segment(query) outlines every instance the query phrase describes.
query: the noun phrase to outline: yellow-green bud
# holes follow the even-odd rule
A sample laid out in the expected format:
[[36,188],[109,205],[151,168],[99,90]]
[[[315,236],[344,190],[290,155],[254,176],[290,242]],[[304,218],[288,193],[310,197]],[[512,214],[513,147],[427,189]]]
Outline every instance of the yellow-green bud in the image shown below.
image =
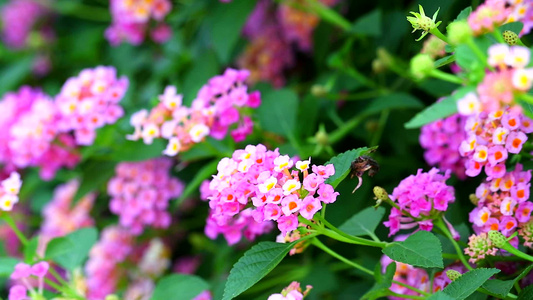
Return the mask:
[[478,202],[480,201],[475,194],[470,194],[469,197],[470,202],[474,205],[477,206]]
[[507,30],[502,33],[503,38],[507,44],[512,45],[516,45],[519,39],[518,35],[515,32]]
[[325,96],[328,92],[328,90],[322,85],[316,84],[311,87],[311,94],[316,97],[321,97]]
[[109,295],[107,295],[105,299],[106,300],[120,300],[120,299],[117,295],[113,294]]
[[315,138],[316,142],[320,145],[325,146],[329,145],[329,137],[326,131],[325,130],[324,126],[320,126],[319,131],[315,134]]
[[434,65],[434,61],[429,55],[425,54],[417,54],[416,56],[411,59],[410,65],[410,69],[411,73],[415,78],[420,80],[425,78],[426,77],[435,69]]
[[467,42],[472,36],[473,34],[472,30],[466,21],[455,21],[448,25],[447,29],[448,39],[451,45],[456,45]]
[[376,55],[377,53],[377,59],[382,63],[384,67],[388,67],[393,64],[393,59],[392,57],[386,49],[382,47],[379,47],[377,50]]
[[386,69],[386,67],[381,60],[377,59],[374,59],[372,62],[372,69],[374,73],[378,74],[384,72]]
[[507,241],[506,237],[500,232],[498,231],[492,230],[488,232],[488,236],[489,238],[495,246],[499,248],[503,248],[506,245]]
[[373,189],[373,192],[377,200],[384,201],[390,198],[386,190],[383,188],[379,186],[375,186]]
[[461,273],[455,270],[451,269],[450,269],[446,271],[446,273],[447,277],[451,280],[454,281],[461,277],[462,275]]

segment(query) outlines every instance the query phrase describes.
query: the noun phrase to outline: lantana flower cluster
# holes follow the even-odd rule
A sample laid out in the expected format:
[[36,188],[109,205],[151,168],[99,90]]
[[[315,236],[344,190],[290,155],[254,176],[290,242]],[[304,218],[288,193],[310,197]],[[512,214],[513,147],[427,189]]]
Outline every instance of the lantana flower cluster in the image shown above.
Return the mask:
[[511,9],[506,6],[506,1],[502,0],[486,0],[483,4],[479,5],[468,17],[468,23],[476,35],[480,35],[484,33],[491,32],[497,27],[503,24],[509,17],[511,13]]
[[462,158],[459,152],[461,141],[465,139],[465,133],[464,128],[466,117],[459,114],[455,114],[451,116],[425,125],[421,128],[421,132],[419,138],[420,145],[425,149],[424,156],[427,163],[432,166],[436,166],[442,170],[451,170],[459,179],[465,179],[465,158]]
[[89,227],[93,225],[94,221],[90,214],[96,195],[92,193],[85,195],[74,204],[74,198],[79,187],[79,182],[76,180],[72,180],[64,184],[59,186],[54,190],[53,199],[42,209],[43,221],[41,225],[40,236],[46,240],[49,240],[56,237],[64,236],[74,231],[85,227]]
[[102,127],[106,124],[114,124],[124,113],[122,107],[118,104],[125,94],[128,87],[128,79],[125,77],[118,78],[114,67],[108,67],[100,66],[93,69],[83,69],[78,76],[68,79],[63,86],[59,95],[57,95],[55,100],[60,113],[60,120],[58,125],[58,129],[63,132],[74,132],[77,145],[92,145],[96,136],[96,129]]
[[243,70],[227,69],[223,75],[213,77],[199,91],[196,98],[192,103],[191,107],[187,107],[182,104],[182,95],[177,94],[176,88],[170,85],[166,88],[164,94],[159,96],[160,102],[150,113],[143,109],[131,116],[131,123],[135,128],[135,132],[127,138],[134,140],[143,139],[144,143],[151,144],[154,138],[163,138],[168,140],[168,144],[163,153],[169,156],[174,156],[182,151],[186,151],[195,144],[201,142],[208,136],[218,139],[224,139],[229,129],[237,124],[237,127],[231,130],[231,135],[235,141],[239,142],[244,140],[253,130],[253,121],[245,113],[246,108],[257,108],[261,102],[259,91],[248,93],[248,89],[244,81],[249,77],[249,71]]
[[276,293],[269,296],[267,300],[302,300],[309,293],[312,288],[312,286],[307,284],[305,292],[304,290],[303,292],[299,282],[293,281],[287,287],[283,289],[281,293]]
[[18,196],[22,183],[21,179],[19,174],[15,172],[12,172],[9,177],[1,182],[0,193],[0,209],[4,211],[12,211],[13,207],[19,200]]
[[418,226],[421,230],[431,231],[433,227],[433,220],[441,217],[447,209],[449,204],[455,202],[454,187],[446,185],[445,181],[450,177],[451,171],[447,170],[444,174],[440,174],[438,168],[433,168],[428,172],[423,172],[420,168],[416,175],[411,175],[400,182],[400,184],[394,189],[390,198],[397,206],[393,207],[389,216],[389,220],[383,224],[390,229],[389,237],[395,234],[402,229],[410,229]]
[[[42,299],[44,282],[44,278],[48,272],[49,268],[49,264],[45,261],[41,261],[31,266],[27,264],[23,263],[18,263],[15,267],[13,272],[11,275],[11,279],[15,280],[17,283],[10,288],[9,293],[8,300],[23,300],[30,299],[30,296],[27,295],[29,290],[32,299]],[[31,282],[32,277],[36,277],[38,280],[38,286],[37,290],[32,286]]]
[[[168,0],[110,0],[110,7],[112,18],[112,23],[105,33],[106,38],[114,47],[124,41],[137,46],[143,42],[149,29],[152,40],[158,43],[162,43],[166,41],[171,37],[172,31],[170,27],[166,24],[163,21],[172,8],[172,3]],[[151,29],[151,23],[158,23]]]
[[[211,193],[207,197],[211,211],[211,217],[215,220],[217,225],[226,228],[234,219],[238,219],[241,213],[250,214],[249,208],[254,220],[259,223],[276,221],[279,229],[283,235],[298,228],[298,215],[306,219],[311,220],[316,212],[322,208],[322,203],[334,203],[339,193],[334,191],[333,187],[324,181],[335,173],[334,165],[319,166],[311,165],[310,159],[295,162],[287,155],[280,155],[278,149],[273,151],[267,150],[264,145],[260,144],[256,146],[249,145],[244,149],[235,151],[231,158],[225,158],[220,161],[217,167],[218,172],[209,183],[209,189]],[[291,169],[295,166],[296,170]]]
[[116,176],[111,179],[108,184],[108,192],[112,198],[109,205],[111,211],[119,216],[121,225],[135,235],[141,234],[146,226],[161,228],[167,228],[171,222],[171,215],[167,210],[170,200],[181,195],[184,187],[183,183],[176,178],[170,176],[169,172],[172,165],[172,160],[165,158],[160,158],[141,162],[124,162],[117,165],[116,170]]
[[[2,30],[2,39],[8,47],[18,49],[27,47],[32,43],[31,39],[39,38],[44,41],[50,41],[55,37],[51,27],[45,22],[41,22],[52,12],[39,1],[33,0],[11,0],[3,6],[1,10],[1,20],[3,25]],[[34,33],[38,33],[40,37],[31,37]],[[34,28],[36,24],[41,24],[40,28]]]
[[513,172],[506,172],[504,176],[485,181],[476,190],[476,196],[478,200],[476,208],[469,214],[469,220],[473,225],[474,230],[477,234],[493,230],[497,230],[507,237],[511,236],[517,229],[520,223],[526,223],[530,220],[533,209],[533,202],[528,201],[530,194],[530,190],[531,170],[523,171],[522,166],[518,164]]
[[491,113],[482,112],[468,117],[465,125],[466,137],[461,143],[459,150],[460,154],[467,159],[465,163],[466,169],[466,174],[471,177],[478,176],[484,167],[485,174],[490,178],[501,178],[506,172],[506,168],[505,164],[510,154],[518,154],[522,149],[523,144],[528,140],[527,134],[533,132],[533,121],[526,117],[520,112],[508,108],[504,110],[497,110]]
[[483,232],[479,234],[474,234],[469,237],[468,246],[464,249],[464,253],[470,257],[469,260],[470,263],[476,263],[484,259],[488,256],[494,256],[497,254],[499,249],[494,245],[488,236],[487,232]]

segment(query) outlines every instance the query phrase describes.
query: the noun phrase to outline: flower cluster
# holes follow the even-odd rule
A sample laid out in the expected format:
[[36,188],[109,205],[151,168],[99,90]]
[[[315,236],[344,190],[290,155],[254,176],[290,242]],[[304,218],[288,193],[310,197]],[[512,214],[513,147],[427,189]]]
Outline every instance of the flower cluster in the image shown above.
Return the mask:
[[12,172],[9,177],[1,182],[0,193],[0,209],[4,211],[11,211],[13,207],[19,200],[18,196],[22,183],[21,179],[19,174],[15,172]]
[[[6,45],[12,48],[18,49],[28,47],[31,43],[35,44],[37,39],[51,41],[54,37],[52,29],[44,22],[40,22],[50,14],[50,12],[40,1],[32,0],[10,0],[7,4],[3,6],[0,13],[2,24],[4,24],[2,31],[2,38]],[[38,29],[39,37],[31,35],[34,29]],[[40,28],[33,28],[37,24],[41,24]]]
[[487,233],[484,232],[477,235],[473,235],[469,237],[468,247],[464,249],[464,253],[470,256],[469,263],[475,263],[486,258],[488,256],[493,256],[497,254],[498,250],[493,244],[489,238]]
[[151,226],[159,228],[167,228],[171,222],[171,216],[166,210],[171,199],[180,196],[183,191],[183,184],[177,179],[169,176],[169,171],[173,162],[169,159],[161,158],[140,162],[124,162],[117,165],[116,170],[116,176],[111,179],[108,184],[108,192],[112,198],[110,202],[110,211],[120,216],[120,225],[130,230],[133,234],[137,235],[142,233],[145,226]]
[[170,38],[172,33],[170,27],[162,22],[163,20],[170,11],[172,7],[171,1],[167,0],[110,0],[110,8],[113,21],[110,27],[106,30],[105,35],[106,39],[113,45],[119,45],[123,40],[134,45],[139,45],[144,41],[145,35],[149,29],[152,18],[157,24],[150,32],[152,38],[155,42],[162,43],[166,41]]
[[523,22],[524,26],[520,34],[524,35],[529,33],[533,27],[533,7],[529,1],[517,0],[507,0],[507,2],[510,6],[509,8],[511,11],[506,23],[516,22],[518,21]]
[[125,77],[117,78],[116,68],[100,66],[93,69],[83,69],[78,76],[68,79],[62,88],[60,94],[56,96],[55,102],[59,110],[60,118],[58,129],[62,132],[67,132],[74,131],[75,140],[78,145],[91,145],[94,141],[96,134],[96,129],[108,124],[114,124],[124,113],[122,107],[118,104],[125,94],[128,87],[128,79]]
[[248,107],[257,108],[261,102],[259,92],[248,93],[247,87],[244,83],[250,73],[245,70],[227,69],[223,75],[213,77],[199,91],[190,108],[182,105],[182,95],[177,94],[176,88],[170,85],[166,88],[163,95],[159,95],[160,103],[149,113],[144,109],[132,115],[131,123],[135,128],[134,134],[127,137],[133,140],[143,139],[145,143],[150,144],[154,138],[162,137],[169,141],[167,147],[163,153],[169,156],[175,156],[181,151],[186,151],[195,144],[204,140],[208,135],[217,139],[223,139],[231,126],[237,125],[237,127],[231,130],[231,135],[235,141],[239,142],[244,140],[252,132],[253,122],[249,117],[244,115],[243,111]]
[[518,154],[522,149],[523,144],[527,141],[527,134],[533,132],[533,121],[526,117],[522,113],[509,109],[499,110],[490,113],[482,112],[478,114],[468,117],[465,125],[466,137],[461,143],[459,150],[460,154],[467,159],[465,163],[467,175],[473,177],[479,175],[483,167],[488,178],[500,178],[505,174],[506,170],[505,162],[510,154]]
[[[396,263],[396,271],[394,275],[393,280],[409,285],[423,291],[428,292],[430,288],[431,281],[429,279],[428,273],[423,269],[414,267],[408,264],[394,261],[384,254],[381,259],[382,272],[385,272],[388,265],[392,263]],[[401,295],[406,295],[419,296],[421,295],[397,283],[393,283],[390,288],[391,291]],[[409,235],[399,235],[395,237],[394,241],[404,241]],[[403,299],[397,297],[389,296],[389,299],[394,300]]]
[[502,0],[486,0],[485,2],[477,7],[475,11],[472,12],[468,18],[468,23],[476,35],[480,35],[487,32],[492,32],[494,29],[496,27],[503,24],[509,17],[511,13],[510,9],[506,7],[506,1]]
[[57,237],[63,236],[81,228],[92,226],[94,221],[90,214],[96,195],[92,193],[88,194],[83,197],[72,207],[74,198],[79,187],[79,181],[73,180],[59,186],[55,190],[52,200],[42,209],[43,219],[40,232],[42,237],[48,240]]
[[79,156],[75,151],[73,138],[67,134],[58,133],[58,116],[55,103],[39,90],[25,86],[20,88],[18,92],[11,92],[4,95],[0,102],[0,109],[3,113],[0,119],[0,124],[3,129],[0,135],[0,162],[9,170],[20,168],[39,166],[42,178],[51,179],[57,170],[63,166],[72,167],[78,162]]
[[423,126],[419,138],[420,145],[425,149],[424,156],[427,163],[432,166],[436,166],[442,170],[450,170],[461,179],[465,179],[465,159],[460,157],[459,148],[461,141],[465,138],[464,127],[466,118],[458,114],[455,114],[444,119],[433,122]]
[[[316,15],[306,10],[308,5],[305,1],[297,0],[286,1],[276,6],[272,0],[262,0],[257,2],[255,9],[249,16],[242,33],[250,42],[238,61],[240,67],[250,70],[251,74],[249,81],[253,83],[260,81],[268,81],[278,88],[285,84],[284,71],[294,64],[294,50],[292,45],[304,52],[312,52],[312,34],[320,19]],[[324,5],[333,6],[338,0],[319,0]]]
[[89,258],[85,266],[87,278],[88,300],[103,300],[108,295],[114,292],[119,281],[123,276],[124,270],[116,266],[124,261],[133,249],[133,237],[128,230],[116,226],[112,226],[104,229],[101,234],[99,242],[92,247],[89,254]]
[[306,286],[306,290],[304,291],[303,292],[299,282],[293,281],[287,287],[283,289],[281,293],[276,293],[269,296],[267,300],[301,300],[309,293],[312,288],[312,286],[308,285]]
[[[214,176],[209,185],[211,193],[208,197],[211,210],[210,218],[223,228],[230,225],[244,213],[250,215],[259,223],[271,221],[276,221],[279,229],[283,235],[298,228],[298,215],[310,220],[318,210],[322,209],[322,203],[334,203],[338,194],[325,180],[335,173],[333,165],[319,166],[310,166],[310,159],[294,163],[288,155],[280,155],[277,149],[273,151],[267,150],[265,146],[260,144],[256,146],[248,145],[244,150],[236,150],[231,157],[222,159],[217,166],[218,174]],[[249,203],[253,207],[245,209]],[[295,165],[296,170],[290,170]],[[302,179],[299,174],[303,174]]]
[[389,216],[389,220],[383,224],[390,229],[389,237],[395,234],[401,229],[410,229],[419,226],[420,229],[430,231],[433,227],[433,219],[440,217],[448,209],[448,204],[455,201],[454,188],[450,186],[446,185],[445,181],[450,177],[450,170],[447,170],[442,176],[437,168],[433,168],[426,173],[419,169],[416,175],[411,175],[400,182],[400,184],[394,189],[390,199],[399,206],[393,207]]
[[519,163],[514,171],[505,173],[503,176],[486,181],[479,186],[476,190],[476,196],[478,200],[477,206],[472,211],[469,216],[469,220],[473,225],[474,231],[477,233],[488,232],[492,230],[499,230],[503,235],[508,237],[517,230],[520,223],[527,223],[530,219],[533,208],[533,203],[529,201],[530,190],[531,170],[526,171],[522,171],[522,167]]
[[[23,284],[14,284],[10,289],[8,299],[11,300],[23,300],[30,299],[28,295],[28,290],[31,295],[31,299],[43,299],[42,298],[44,282],[44,278],[48,272],[49,268],[49,263],[42,261],[37,263],[32,266],[24,263],[18,263],[15,267],[13,272],[11,275],[11,279],[12,279]],[[36,291],[29,281],[33,275],[38,278],[38,290]]]

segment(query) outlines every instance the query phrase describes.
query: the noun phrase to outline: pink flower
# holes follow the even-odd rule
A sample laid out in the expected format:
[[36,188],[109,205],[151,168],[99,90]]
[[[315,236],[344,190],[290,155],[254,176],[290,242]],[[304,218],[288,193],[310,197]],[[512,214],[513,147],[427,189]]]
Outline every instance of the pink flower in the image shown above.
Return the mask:
[[319,199],[323,202],[328,204],[333,203],[337,200],[336,199],[339,194],[338,192],[335,192],[332,186],[328,184],[323,184],[321,185],[320,185],[318,190],[317,193],[319,195],[318,199]]
[[305,190],[309,191],[311,195],[315,193],[315,192],[324,181],[324,178],[319,176],[315,173],[313,173],[304,178],[303,182],[303,186]]
[[28,295],[27,294],[27,290],[24,286],[20,285],[15,285],[11,287],[9,291],[8,300],[24,300],[29,299]]
[[322,208],[322,206],[319,199],[312,196],[308,196],[303,199],[303,200],[301,204],[300,213],[303,217],[309,220],[313,218],[314,214]]
[[47,274],[49,267],[49,266],[48,262],[44,261],[42,261],[36,264],[31,267],[31,274],[37,277],[42,278]]
[[505,146],[509,153],[511,153],[516,154],[520,152],[522,148],[522,145],[527,141],[527,137],[523,132],[519,131],[513,131],[507,137]]
[[29,277],[31,274],[32,270],[30,265],[23,263],[18,263],[15,267],[13,273],[11,274],[11,278],[17,280],[17,279],[21,279]]
[[328,164],[330,165],[320,166],[312,165],[312,171],[324,179],[326,179],[333,175],[335,172],[334,168],[332,164]]

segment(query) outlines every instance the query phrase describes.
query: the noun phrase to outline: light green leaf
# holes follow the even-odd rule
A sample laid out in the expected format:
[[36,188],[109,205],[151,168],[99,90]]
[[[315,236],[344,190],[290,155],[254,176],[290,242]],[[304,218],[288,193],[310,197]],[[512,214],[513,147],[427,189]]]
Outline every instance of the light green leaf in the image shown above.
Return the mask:
[[39,236],[34,236],[24,248],[24,261],[29,264],[33,263],[33,258],[35,257],[39,242]]
[[388,295],[389,289],[391,287],[393,278],[396,271],[396,262],[392,262],[387,266],[385,274],[381,274],[381,267],[382,266],[378,265],[375,271],[376,282],[374,285],[361,299],[366,300],[366,299],[371,300],[377,299],[384,296]]
[[493,268],[492,269],[484,268],[478,268],[480,269],[475,269],[464,274],[456,280],[452,282],[447,286],[442,291],[455,299],[460,300],[464,299],[476,291],[480,287],[492,276],[501,270]]
[[176,274],[172,274],[164,277],[158,281],[151,298],[151,300],[157,300],[178,299],[189,300],[194,298],[204,291],[209,289],[209,285],[202,279],[194,275]]
[[379,224],[385,213],[385,209],[382,207],[372,208],[374,207],[368,207],[353,216],[340,226],[339,229],[351,235],[355,236],[372,235]]
[[443,268],[442,247],[438,238],[430,232],[421,230],[409,236],[405,241],[391,243],[382,250],[385,254],[395,261],[409,264],[413,266],[427,268],[435,267],[438,268]]
[[335,169],[335,174],[327,179],[325,182],[329,184],[334,188],[338,186],[339,183],[347,177],[351,170],[351,163],[360,156],[369,154],[377,149],[377,147],[373,147],[369,148],[365,147],[362,147],[345,152],[338,155],[329,160],[326,164],[333,164]]
[[466,20],[472,11],[472,7],[470,6],[462,10],[454,21],[461,20]]
[[253,247],[245,253],[233,267],[226,283],[222,300],[229,300],[241,294],[260,280],[274,269],[294,246],[296,242],[285,244],[266,241],[267,242],[261,242]]
[[20,262],[16,259],[11,257],[0,257],[0,277],[9,277],[14,270],[15,265]]
[[257,110],[259,121],[263,129],[287,137],[291,135],[295,132],[296,120],[298,108],[298,97],[292,90],[286,89],[270,91],[262,95],[262,104]]
[[445,65],[447,65],[454,62],[455,61],[455,57],[454,55],[451,55],[444,57],[437,60],[434,63],[435,68],[439,68]]
[[92,228],[83,228],[73,232],[64,237],[54,238],[48,244],[45,257],[57,263],[61,266],[69,270],[73,270],[77,267],[82,265],[88,254],[91,248],[97,240],[98,236],[98,233],[96,229],[91,227]]

